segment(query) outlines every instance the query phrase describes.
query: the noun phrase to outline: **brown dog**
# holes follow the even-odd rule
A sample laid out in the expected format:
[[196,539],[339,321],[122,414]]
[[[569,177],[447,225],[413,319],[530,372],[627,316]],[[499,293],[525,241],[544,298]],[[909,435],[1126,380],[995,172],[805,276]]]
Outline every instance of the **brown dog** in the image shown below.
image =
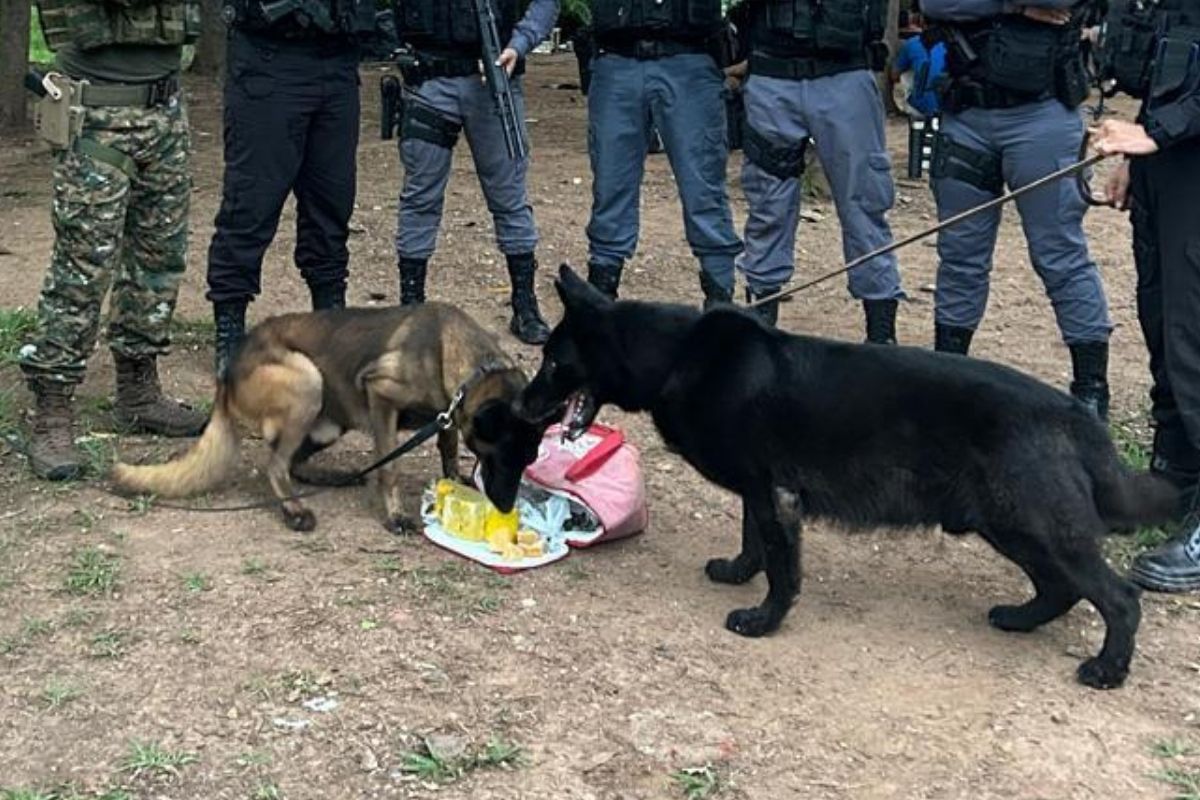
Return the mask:
[[[451,416],[453,425],[439,434],[438,443],[444,476],[457,478],[458,432],[481,461],[492,501],[502,508],[512,507],[523,466],[536,455],[537,433],[511,413],[511,404],[528,382],[525,376],[502,351],[495,338],[460,310],[441,303],[374,309],[341,309],[274,317],[256,327],[246,339],[217,390],[211,421],[192,449],[171,463],[149,466],[115,465],[111,478],[122,489],[176,498],[208,490],[223,480],[236,462],[239,446],[238,421],[259,430],[271,449],[267,472],[274,493],[280,499],[285,523],[295,531],[313,530],[316,516],[294,496],[292,467],[336,441],[350,428],[372,433],[377,458],[386,455],[396,444],[398,429],[415,429],[436,419],[461,389],[463,397]],[[390,530],[408,527],[397,486],[398,462],[393,462],[375,474]]]

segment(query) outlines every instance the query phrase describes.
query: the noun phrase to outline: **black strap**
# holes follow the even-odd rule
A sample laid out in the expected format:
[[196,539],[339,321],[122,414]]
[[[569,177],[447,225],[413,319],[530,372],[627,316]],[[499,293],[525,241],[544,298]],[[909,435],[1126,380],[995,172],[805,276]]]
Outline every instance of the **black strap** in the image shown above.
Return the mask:
[[613,54],[640,60],[654,60],[677,55],[708,53],[704,42],[664,39],[607,39],[598,44],[597,55]]
[[797,57],[783,58],[771,56],[763,53],[756,52],[751,54],[749,61],[749,74],[791,80],[810,80],[867,68],[867,63],[865,59],[832,60],[814,57]]
[[405,101],[401,131],[402,140],[412,138],[428,142],[445,149],[453,149],[464,124],[449,118],[441,112],[418,101]]
[[961,181],[994,195],[1002,194],[1004,187],[1002,161],[998,155],[977,151],[956,142],[948,136],[939,132],[935,138],[931,176],[936,179],[947,178]]
[[804,156],[807,145],[807,139],[793,145],[775,143],[746,121],[742,133],[742,145],[745,158],[771,175],[781,180],[789,180],[799,178],[804,168]]
[[969,108],[996,109],[1007,109],[1045,100],[1054,96],[1053,87],[1049,87],[1043,92],[1036,94],[1018,92],[988,83],[978,83],[966,80],[957,80],[950,84],[943,99],[945,109],[954,112]]

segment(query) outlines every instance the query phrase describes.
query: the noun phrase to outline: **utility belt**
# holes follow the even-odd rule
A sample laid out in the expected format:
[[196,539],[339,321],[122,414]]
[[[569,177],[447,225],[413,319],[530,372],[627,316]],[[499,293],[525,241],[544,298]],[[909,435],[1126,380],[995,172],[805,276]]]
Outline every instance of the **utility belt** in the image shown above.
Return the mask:
[[749,58],[749,74],[791,80],[810,80],[867,68],[868,64],[865,57],[842,59],[826,59],[813,56],[803,56],[786,58],[772,56],[754,51]]
[[709,54],[709,46],[706,42],[697,40],[679,40],[666,38],[608,39],[596,42],[596,57],[611,54],[641,60],[655,60],[683,54]]
[[[400,61],[400,69],[406,85],[415,87],[427,80],[439,78],[451,78],[480,75],[480,59],[463,56],[454,57],[417,53],[414,58],[407,59]],[[525,58],[518,61],[513,73],[514,78],[525,73]]]
[[1051,86],[1036,94],[1020,92],[991,84],[960,79],[952,81],[941,95],[941,102],[944,110],[952,113],[971,108],[994,109],[1006,109],[1046,100],[1055,97],[1055,91]]
[[154,108],[168,107],[177,103],[180,92],[179,77],[173,74],[157,81],[143,84],[93,84],[85,80],[75,80],[58,73],[40,74],[32,71],[26,78],[25,87],[41,98],[35,106],[34,123],[38,134],[56,150],[71,150],[111,165],[131,176],[136,174],[136,165],[127,155],[83,135],[86,109],[103,107]]

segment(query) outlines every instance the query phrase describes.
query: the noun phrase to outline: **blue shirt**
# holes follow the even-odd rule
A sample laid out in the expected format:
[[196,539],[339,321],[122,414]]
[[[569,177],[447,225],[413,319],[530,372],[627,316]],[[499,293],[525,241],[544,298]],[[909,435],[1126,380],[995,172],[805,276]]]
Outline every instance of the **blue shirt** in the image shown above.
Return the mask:
[[898,73],[913,71],[913,80],[911,90],[907,99],[909,104],[918,111],[927,116],[936,115],[939,110],[938,96],[934,90],[937,79],[945,70],[945,45],[939,41],[931,50],[927,50],[918,34],[906,40],[896,58],[894,68]]

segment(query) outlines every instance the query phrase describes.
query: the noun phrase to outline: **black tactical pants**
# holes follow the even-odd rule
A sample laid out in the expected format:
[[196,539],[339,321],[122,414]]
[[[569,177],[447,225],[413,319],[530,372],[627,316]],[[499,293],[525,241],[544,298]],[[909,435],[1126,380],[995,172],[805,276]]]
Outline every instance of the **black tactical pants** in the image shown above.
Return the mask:
[[222,203],[215,222],[216,230],[209,250],[208,297],[212,302],[249,301],[260,292],[261,260],[275,233],[288,193],[296,195],[297,225],[294,260],[310,288],[345,285],[348,260],[347,240],[356,187],[356,159],[360,110],[357,47],[346,40],[329,38],[313,41],[282,40],[234,31],[230,38],[224,100],[225,171]]
[[1190,472],[1200,469],[1200,140],[1193,140],[1157,154],[1131,160],[1131,181],[1134,252],[1138,278],[1137,298],[1139,319],[1150,354],[1150,367],[1154,383],[1151,392],[1152,412],[1156,428],[1155,455],[1165,459],[1171,466]]

